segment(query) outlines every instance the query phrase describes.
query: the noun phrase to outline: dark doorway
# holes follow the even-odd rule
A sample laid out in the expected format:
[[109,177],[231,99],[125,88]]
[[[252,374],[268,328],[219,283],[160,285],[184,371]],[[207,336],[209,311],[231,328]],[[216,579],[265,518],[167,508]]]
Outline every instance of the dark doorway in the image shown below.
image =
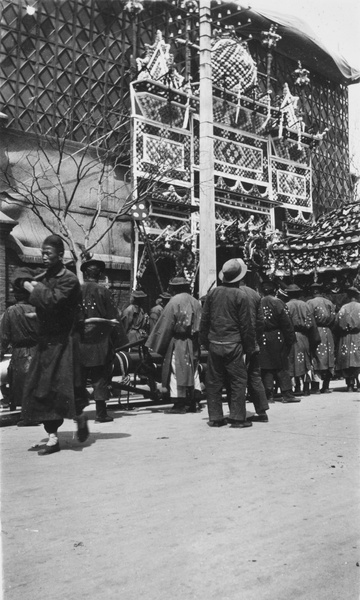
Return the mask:
[[[161,291],[158,279],[151,262],[149,262],[142,277],[140,278],[139,282],[143,290],[148,294],[149,300],[149,306],[153,306]],[[169,281],[176,275],[176,262],[175,258],[167,257],[160,257],[156,259],[157,271],[164,291],[168,291],[168,287]]]

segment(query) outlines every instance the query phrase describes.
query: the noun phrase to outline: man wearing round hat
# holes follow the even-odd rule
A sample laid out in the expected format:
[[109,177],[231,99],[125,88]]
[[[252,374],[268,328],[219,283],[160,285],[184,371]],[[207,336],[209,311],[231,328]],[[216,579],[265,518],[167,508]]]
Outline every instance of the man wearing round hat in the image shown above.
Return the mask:
[[[314,282],[310,287],[314,297],[307,301],[316,323],[321,340],[312,357],[315,376],[321,377],[322,383],[321,393],[330,393],[329,386],[331,378],[334,373],[335,351],[335,345],[332,331],[335,321],[335,305],[328,299],[323,296],[322,291],[322,284],[318,282]],[[312,385],[312,389],[319,389],[319,383],[315,381]]]
[[287,303],[288,311],[294,327],[296,338],[295,342],[290,351],[289,358],[289,370],[290,376],[294,378],[296,383],[296,389],[300,388],[300,381],[303,381],[303,392],[306,396],[310,395],[310,384],[311,378],[312,358],[320,341],[320,336],[312,313],[307,303],[300,299],[302,292],[301,288],[295,284],[290,284],[287,289],[289,300]]
[[82,295],[82,306],[85,323],[80,348],[81,363],[83,368],[83,393],[86,398],[86,384],[89,379],[93,388],[96,411],[96,422],[103,423],[113,421],[112,417],[108,415],[106,403],[110,396],[109,388],[111,381],[111,376],[115,351],[115,334],[120,337],[119,346],[127,343],[127,337],[122,326],[117,319],[118,315],[117,309],[107,288],[98,283],[105,272],[105,264],[102,260],[90,259],[83,262],[81,266],[85,281],[81,287]]
[[194,394],[195,388],[200,386],[198,373],[199,351],[198,335],[200,326],[201,310],[200,302],[190,295],[190,283],[183,277],[175,277],[169,282],[169,287],[173,295],[163,310],[146,343],[147,347],[164,356],[162,371],[162,381],[163,389],[168,391],[174,404],[169,412],[176,413],[196,412],[196,402]]
[[161,313],[171,298],[171,294],[167,292],[162,292],[157,300],[155,305],[150,309],[149,318],[149,331],[151,332],[159,318]]
[[342,306],[336,317],[334,332],[337,338],[336,369],[345,377],[347,387],[347,391],[352,392],[354,389],[356,379],[360,373],[360,291],[352,285],[347,291],[348,302]]
[[144,340],[148,336],[149,324],[149,317],[145,309],[147,299],[147,295],[144,291],[140,290],[133,290],[130,299],[130,303],[124,310],[121,318],[124,329],[130,344],[140,340]]
[[[210,426],[219,427],[230,423],[232,427],[244,428],[253,425],[246,418],[246,401],[245,397],[247,383],[246,358],[251,357],[256,350],[256,333],[252,323],[249,301],[244,291],[239,287],[239,283],[244,277],[247,271],[245,263],[236,259],[231,259],[224,264],[219,275],[222,285],[213,289],[208,294],[203,309],[200,332],[200,341],[208,350],[208,357],[206,379],[206,391]],[[230,416],[228,420],[224,419],[222,403],[222,391],[225,386],[230,394]]]

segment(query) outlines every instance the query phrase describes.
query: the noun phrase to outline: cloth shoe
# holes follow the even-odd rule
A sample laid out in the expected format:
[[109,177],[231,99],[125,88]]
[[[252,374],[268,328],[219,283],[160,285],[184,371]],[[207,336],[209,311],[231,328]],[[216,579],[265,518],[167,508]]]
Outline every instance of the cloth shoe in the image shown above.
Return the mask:
[[194,404],[196,405],[191,405],[186,407],[186,412],[189,413],[194,413],[201,412],[201,408],[199,404]]
[[249,416],[247,420],[253,422],[268,422],[269,420],[268,416],[266,413],[264,414],[257,415],[257,414],[250,417]]
[[237,421],[232,419],[228,419],[231,428],[245,428],[250,427],[252,426],[252,422],[248,420],[241,421]]
[[56,444],[52,445],[45,445],[42,449],[38,451],[38,455],[41,456],[49,455],[60,451],[60,446],[58,441]]
[[282,404],[283,403],[288,403],[301,402],[301,399],[295,396],[292,392],[293,391],[285,391],[283,394]]
[[186,408],[174,405],[173,407],[166,411],[164,411],[168,414],[186,414],[187,412]]
[[226,426],[227,424],[227,420],[225,419],[222,419],[220,420],[209,421],[208,423],[209,427],[219,427]]
[[187,411],[186,406],[186,399],[184,398],[174,398],[174,403],[173,407],[166,411],[167,414],[186,414]]
[[33,452],[37,452],[45,448],[46,444],[44,443],[39,443],[32,445],[29,449],[28,447],[28,451]]
[[110,422],[114,421],[114,418],[107,414],[107,415],[102,416],[98,416],[95,418],[95,422],[102,423]]

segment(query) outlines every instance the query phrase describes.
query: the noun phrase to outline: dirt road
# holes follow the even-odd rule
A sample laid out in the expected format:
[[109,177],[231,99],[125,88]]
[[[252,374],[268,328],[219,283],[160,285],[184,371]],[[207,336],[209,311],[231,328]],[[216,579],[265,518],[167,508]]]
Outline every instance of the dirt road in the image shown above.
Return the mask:
[[[101,425],[90,421],[91,437],[82,447],[74,436],[75,425],[69,421],[62,426],[60,437],[62,452],[42,458],[26,449],[45,437],[42,427],[25,428],[5,427],[1,429],[3,562],[4,600],[64,599],[89,600],[358,600],[360,587],[359,500],[359,472],[358,467],[360,394],[343,392],[339,388],[334,394],[305,397],[300,404],[271,404],[268,424],[257,423],[250,429],[208,428],[206,408],[199,414],[169,415],[156,408],[114,412],[115,422]],[[88,416],[95,417],[91,406]]]

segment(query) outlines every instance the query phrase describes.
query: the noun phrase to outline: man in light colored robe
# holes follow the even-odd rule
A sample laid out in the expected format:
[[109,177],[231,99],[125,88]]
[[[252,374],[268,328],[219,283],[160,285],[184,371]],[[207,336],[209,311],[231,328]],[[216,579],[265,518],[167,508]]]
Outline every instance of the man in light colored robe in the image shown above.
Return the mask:
[[195,412],[197,407],[194,398],[194,388],[199,388],[198,373],[199,351],[198,335],[201,317],[201,307],[200,302],[190,295],[190,287],[188,281],[183,277],[175,277],[170,281],[169,288],[174,295],[165,307],[149,336],[146,346],[164,357],[162,372],[162,384],[164,393],[168,392],[174,404],[170,412],[176,413]]

